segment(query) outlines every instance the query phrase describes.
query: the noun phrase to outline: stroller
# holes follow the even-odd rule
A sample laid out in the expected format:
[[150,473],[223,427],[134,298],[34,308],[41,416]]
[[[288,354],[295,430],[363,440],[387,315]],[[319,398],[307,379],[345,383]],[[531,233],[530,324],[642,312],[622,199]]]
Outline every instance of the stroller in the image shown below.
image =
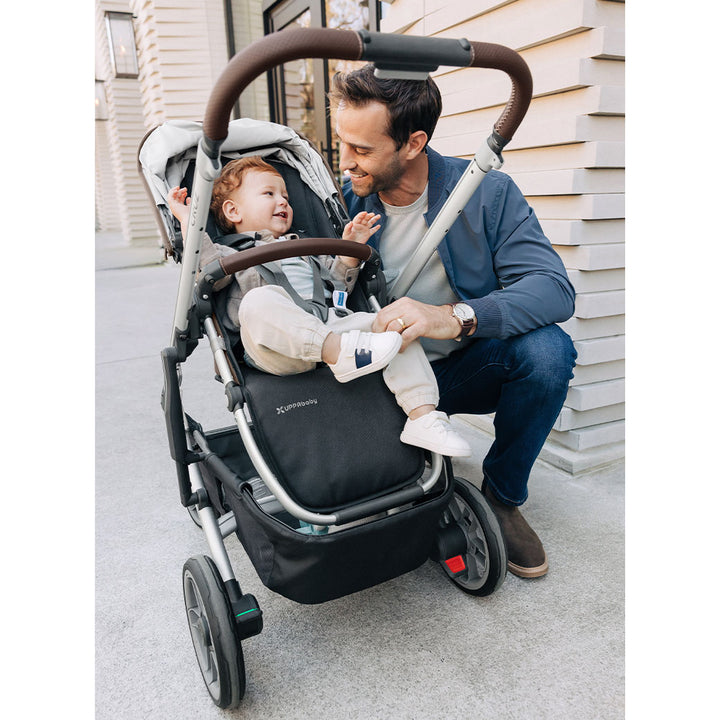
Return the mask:
[[[224,312],[223,291],[213,292],[214,283],[243,269],[289,257],[323,254],[352,256],[362,260],[361,273],[348,305],[354,310],[376,311],[390,299],[405,293],[487,172],[502,165],[500,153],[524,116],[533,90],[526,63],[512,50],[492,44],[330,29],[302,29],[270,34],[232,58],[211,94],[203,124],[171,120],[147,134],[140,145],[138,165],[160,226],[167,255],[182,264],[170,345],[161,352],[164,378],[162,399],[171,456],[175,463],[181,502],[206,537],[211,555],[189,558],[183,569],[183,589],[190,632],[203,678],[216,706],[236,708],[245,693],[245,670],[241,642],[263,631],[263,614],[254,596],[241,591],[223,541],[235,532],[264,586],[298,603],[321,603],[368,588],[418,568],[430,558],[438,562],[452,582],[467,593],[484,597],[496,591],[504,581],[508,557],[499,524],[478,488],[453,474],[450,459],[399,442],[405,417],[378,372],[338,385],[328,367],[281,378],[258,371],[244,362],[240,338]],[[499,121],[392,289],[387,289],[378,253],[369,246],[339,239],[348,219],[340,189],[327,164],[312,144],[288,127],[247,119],[229,121],[236,98],[253,79],[280,63],[307,57],[373,61],[379,76],[423,79],[440,65],[487,67],[503,70],[512,79],[513,93]],[[283,174],[295,213],[293,229],[302,238],[256,247],[237,236],[223,236],[209,211],[212,184],[226,161],[248,155],[260,155]],[[208,339],[234,424],[207,431],[184,410],[180,389],[182,365],[204,337]],[[187,187],[192,198],[186,241],[166,204],[168,191],[176,185]],[[203,233],[240,251],[199,268],[199,247]]]

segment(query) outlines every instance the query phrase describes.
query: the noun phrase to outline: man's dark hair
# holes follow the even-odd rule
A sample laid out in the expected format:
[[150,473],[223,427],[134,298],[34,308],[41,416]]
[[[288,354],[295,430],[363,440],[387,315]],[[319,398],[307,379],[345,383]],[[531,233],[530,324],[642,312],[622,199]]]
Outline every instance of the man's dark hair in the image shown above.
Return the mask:
[[362,107],[373,101],[377,101],[387,106],[389,117],[389,126],[386,133],[395,141],[397,150],[407,142],[411,133],[420,130],[424,131],[430,141],[442,109],[441,96],[436,84],[429,76],[426,81],[383,79],[378,79],[374,74],[374,65],[370,63],[357,70],[335,74],[329,96],[331,103],[335,106],[342,102],[350,105]]

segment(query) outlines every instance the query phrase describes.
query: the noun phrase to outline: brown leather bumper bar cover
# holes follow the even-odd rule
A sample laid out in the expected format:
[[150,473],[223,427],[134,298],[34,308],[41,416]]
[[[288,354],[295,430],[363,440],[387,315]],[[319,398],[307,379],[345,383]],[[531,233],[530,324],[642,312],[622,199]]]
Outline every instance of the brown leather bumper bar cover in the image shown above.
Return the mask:
[[[226,138],[233,105],[242,92],[253,80],[266,71],[291,60],[307,58],[330,58],[350,60],[376,59],[372,38],[380,34],[366,33],[362,36],[355,31],[326,28],[305,28],[279,31],[266,36],[248,46],[231,59],[212,90],[205,113],[203,128],[205,139],[215,143],[222,142]],[[502,70],[510,76],[512,83],[511,96],[495,126],[495,130],[506,142],[510,140],[525,115],[532,96],[532,78],[527,64],[515,51],[501,45],[479,42],[469,42],[471,50],[469,66]],[[398,58],[407,67],[409,51],[416,53],[423,38],[398,35],[395,39]],[[445,64],[443,48],[448,48],[448,64],[455,64],[451,58],[464,57],[463,53],[457,53],[454,44],[432,38],[427,38],[440,53],[434,60]],[[458,40],[466,49],[468,42]]]
[[356,257],[363,261],[369,259],[372,250],[369,246],[351,241],[326,238],[303,238],[295,240],[291,240],[254,247],[220,259],[220,265],[227,276],[253,266],[289,257],[316,255],[340,255]]

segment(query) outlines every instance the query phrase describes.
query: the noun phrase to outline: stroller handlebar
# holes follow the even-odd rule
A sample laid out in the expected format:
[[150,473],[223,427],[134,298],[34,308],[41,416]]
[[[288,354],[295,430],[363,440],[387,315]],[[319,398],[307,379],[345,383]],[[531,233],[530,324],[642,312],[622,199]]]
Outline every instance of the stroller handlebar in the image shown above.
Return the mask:
[[214,86],[209,99],[203,123],[204,149],[210,157],[216,157],[227,134],[233,105],[245,88],[260,75],[278,65],[297,59],[312,58],[374,61],[378,71],[386,77],[421,79],[441,65],[497,69],[506,73],[512,81],[511,95],[494,128],[494,137],[500,149],[511,140],[527,111],[532,95],[532,77],[528,66],[518,53],[502,45],[458,39],[432,38],[325,28],[287,29],[268,35],[252,43],[232,58]]
[[203,123],[204,138],[209,147],[204,148],[211,156],[216,156],[220,145],[227,135],[232,107],[244,89],[256,78],[266,71],[286,62],[307,57],[328,59],[333,58],[351,60],[360,60],[362,55],[362,44],[359,35],[355,31],[323,28],[305,28],[285,30],[267,35],[251,44],[233,56],[215,84],[208,101]]

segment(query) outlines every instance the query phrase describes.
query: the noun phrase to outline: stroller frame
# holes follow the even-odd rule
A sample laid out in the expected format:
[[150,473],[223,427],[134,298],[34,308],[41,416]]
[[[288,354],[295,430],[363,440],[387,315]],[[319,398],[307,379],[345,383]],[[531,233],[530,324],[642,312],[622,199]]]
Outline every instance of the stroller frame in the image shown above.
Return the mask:
[[[161,229],[170,236],[165,249],[182,264],[170,343],[162,352],[164,384],[162,399],[171,455],[176,465],[181,501],[204,531],[211,555],[190,558],[183,569],[184,593],[191,635],[205,683],[214,702],[221,708],[237,707],[245,692],[245,673],[241,642],[263,630],[263,615],[254,596],[241,591],[223,541],[236,531],[250,554],[241,523],[259,515],[288,517],[317,528],[340,527],[337,536],[380,526],[377,517],[394,515],[406,524],[413,514],[436,529],[436,536],[419,545],[388,574],[373,578],[372,585],[418,567],[428,557],[439,560],[448,577],[469,594],[489,595],[504,581],[507,560],[504,542],[497,520],[476,486],[461,478],[454,478],[449,460],[433,453],[426,454],[428,469],[413,483],[328,512],[307,507],[286,490],[263,455],[253,431],[254,420],[241,385],[227,334],[213,315],[213,286],[218,280],[251,266],[288,257],[315,254],[341,254],[360,258],[367,305],[374,311],[382,307],[372,288],[384,290],[377,252],[367,246],[337,239],[307,238],[252,248],[210,263],[199,272],[200,248],[207,225],[213,184],[222,169],[221,150],[228,136],[231,110],[243,90],[258,76],[280,64],[303,57],[374,61],[378,77],[424,79],[441,65],[499,69],[512,80],[512,94],[486,142],[482,145],[406,267],[388,294],[395,299],[407,291],[487,173],[503,165],[501,153],[525,115],[532,95],[532,77],[523,59],[509,48],[488,43],[309,27],[269,34],[233,57],[212,90],[198,141],[188,228],[182,251],[167,216],[160,218]],[[218,378],[222,383],[253,474],[242,478],[215,450],[212,433],[207,433],[184,412],[180,390],[181,367],[203,336],[209,339]],[[231,511],[214,497],[208,475],[235,494]],[[336,199],[326,204],[336,229],[347,219],[339,188]],[[308,547],[328,546],[334,535],[302,536]],[[159,202],[141,162],[140,171],[156,210]],[[322,602],[338,595],[303,598],[299,602]],[[370,586],[350,583],[343,594]],[[250,555],[257,569],[263,564]],[[243,510],[237,498],[248,504]],[[472,552],[482,557],[473,562]]]

